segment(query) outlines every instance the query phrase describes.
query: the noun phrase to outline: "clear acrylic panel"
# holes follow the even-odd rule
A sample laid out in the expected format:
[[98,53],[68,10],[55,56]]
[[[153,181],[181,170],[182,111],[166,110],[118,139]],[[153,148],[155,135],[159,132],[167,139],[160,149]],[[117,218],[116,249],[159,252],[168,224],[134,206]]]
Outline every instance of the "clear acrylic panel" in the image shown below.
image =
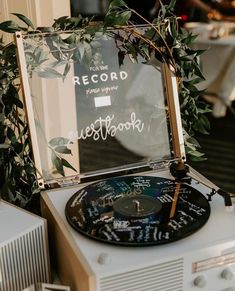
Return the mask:
[[97,33],[92,41],[81,37],[80,31],[42,34],[28,34],[23,36],[23,47],[27,68],[27,79],[30,89],[36,135],[36,142],[40,157],[42,174],[45,180],[97,171],[104,173],[114,169],[125,169],[140,164],[163,160],[172,158],[166,101],[162,79],[162,65],[155,60],[147,62],[139,55],[136,62],[132,56],[124,52],[118,36],[120,31],[109,31],[105,34]]

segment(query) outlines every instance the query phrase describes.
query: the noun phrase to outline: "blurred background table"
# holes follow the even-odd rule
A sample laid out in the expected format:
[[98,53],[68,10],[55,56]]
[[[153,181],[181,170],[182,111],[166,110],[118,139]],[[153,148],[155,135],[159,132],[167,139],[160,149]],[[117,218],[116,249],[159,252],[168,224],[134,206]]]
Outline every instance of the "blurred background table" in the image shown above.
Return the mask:
[[204,49],[207,51],[202,54],[200,58],[202,69],[205,79],[200,85],[200,89],[206,89],[206,94],[207,98],[215,97],[213,104],[213,109],[212,113],[214,117],[222,117],[226,115],[227,108],[231,109],[231,103],[235,98],[235,23],[224,23],[216,22],[214,23],[187,23],[186,28],[194,34],[198,35],[194,43],[195,49]]

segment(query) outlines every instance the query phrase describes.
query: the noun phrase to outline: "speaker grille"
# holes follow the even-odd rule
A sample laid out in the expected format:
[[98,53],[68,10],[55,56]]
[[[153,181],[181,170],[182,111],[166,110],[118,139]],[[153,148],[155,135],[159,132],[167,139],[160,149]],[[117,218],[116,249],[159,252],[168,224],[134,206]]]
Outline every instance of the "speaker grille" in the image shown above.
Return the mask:
[[135,290],[142,291],[183,291],[183,258],[175,260],[152,266],[124,273],[103,278],[100,279],[100,291],[137,291]]
[[32,230],[21,236],[20,236],[4,245],[0,249],[0,291],[20,291],[28,286],[37,282],[49,282],[48,256],[46,246],[47,248],[45,233],[43,225],[39,225],[38,227]]

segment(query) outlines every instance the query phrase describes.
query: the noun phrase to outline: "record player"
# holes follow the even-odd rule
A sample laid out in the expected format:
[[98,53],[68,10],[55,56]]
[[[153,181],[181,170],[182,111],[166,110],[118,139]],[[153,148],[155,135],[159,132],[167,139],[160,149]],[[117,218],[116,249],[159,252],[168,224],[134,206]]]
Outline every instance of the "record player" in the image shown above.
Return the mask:
[[120,59],[122,51],[122,32],[117,30],[108,30],[106,34],[97,34],[91,43],[83,41],[79,32],[70,32],[30,34],[24,35],[16,33],[18,52],[35,161],[37,165],[39,184],[45,189],[42,194],[42,212],[48,223],[55,270],[63,284],[71,286],[72,290],[85,291],[139,291],[144,290],[164,291],[214,290],[227,291],[235,290],[235,231],[233,225],[235,217],[234,212],[226,212],[227,207],[232,207],[229,195],[218,188],[186,164],[183,133],[180,115],[176,79],[172,68],[151,58],[146,62],[140,56],[136,63],[129,54]]

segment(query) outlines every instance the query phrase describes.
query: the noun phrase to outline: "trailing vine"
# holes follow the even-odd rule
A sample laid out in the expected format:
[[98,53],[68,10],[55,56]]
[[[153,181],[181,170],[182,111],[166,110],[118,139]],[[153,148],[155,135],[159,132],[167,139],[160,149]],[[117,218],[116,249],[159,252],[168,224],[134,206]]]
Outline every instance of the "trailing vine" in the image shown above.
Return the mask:
[[[53,32],[69,30],[73,33],[63,41],[68,44],[83,43],[83,52],[76,52],[79,58],[91,59],[95,36],[98,33],[106,33],[109,27],[119,28],[124,34],[115,37],[122,37],[122,44],[119,48],[119,63],[121,64],[126,55],[130,56],[136,61],[139,54],[147,61],[154,56],[157,60],[164,62],[173,67],[177,76],[182,119],[185,137],[185,145],[188,156],[195,161],[203,159],[204,154],[199,151],[200,146],[194,136],[196,132],[209,133],[209,123],[205,115],[209,110],[208,106],[199,99],[201,92],[196,85],[204,79],[199,64],[198,58],[203,51],[193,49],[191,45],[196,37],[179,27],[177,18],[174,14],[174,7],[176,0],[172,0],[168,6],[162,4],[156,19],[151,23],[135,11],[129,8],[123,0],[115,0],[110,3],[109,9],[102,23],[94,23],[92,18],[85,18],[80,15],[76,17],[70,17],[64,16],[56,19],[51,27],[41,27],[35,28],[30,20],[22,14],[14,14],[23,24],[21,25],[11,20],[0,23],[0,30],[10,33],[21,31],[32,33]],[[0,162],[0,192],[2,197],[22,207],[32,208],[32,201],[37,200],[40,191],[37,184],[36,171],[32,158],[32,152],[27,121],[24,114],[25,109],[20,97],[20,85],[16,54],[16,47],[13,42],[5,45],[1,39],[0,44]],[[70,154],[69,150],[54,140],[51,144],[53,151],[56,156],[56,168],[63,175],[63,167],[73,168],[68,162],[60,157],[60,152]],[[131,20],[133,13],[149,26],[142,33]],[[45,76],[57,74],[55,70],[44,71]],[[64,69],[64,75],[69,69],[69,62]]]

